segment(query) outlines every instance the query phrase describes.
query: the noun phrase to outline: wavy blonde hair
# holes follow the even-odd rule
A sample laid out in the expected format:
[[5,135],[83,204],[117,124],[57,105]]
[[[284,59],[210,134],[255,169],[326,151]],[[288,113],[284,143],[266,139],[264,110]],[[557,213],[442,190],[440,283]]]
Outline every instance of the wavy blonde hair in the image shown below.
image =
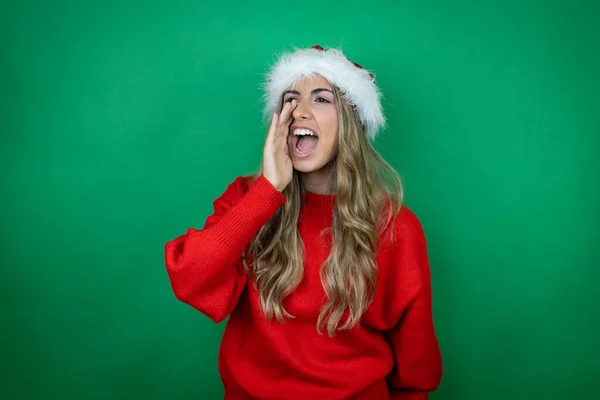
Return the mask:
[[[330,254],[321,269],[321,281],[329,300],[321,310],[317,323],[317,330],[321,335],[325,327],[330,336],[334,336],[336,330],[350,329],[358,324],[362,315],[371,303],[378,277],[376,261],[376,253],[381,241],[382,235],[398,214],[402,203],[403,193],[401,178],[376,150],[369,141],[356,111],[344,98],[337,87],[332,85],[338,114],[338,145],[336,154],[329,165],[331,171],[330,185],[337,198],[330,230],[333,239]],[[294,318],[282,307],[282,302],[299,284],[303,278],[303,256],[304,248],[297,226],[300,212],[305,196],[300,173],[294,169],[292,181],[282,192],[288,199],[259,231],[247,247],[242,258],[247,272],[253,274],[265,317],[283,322],[285,318]],[[263,173],[262,163],[253,179],[258,179]],[[246,260],[248,253],[251,257],[252,269]],[[389,229],[390,237],[393,240],[393,229]],[[349,317],[341,321],[347,311]],[[280,99],[279,110],[284,105]]]

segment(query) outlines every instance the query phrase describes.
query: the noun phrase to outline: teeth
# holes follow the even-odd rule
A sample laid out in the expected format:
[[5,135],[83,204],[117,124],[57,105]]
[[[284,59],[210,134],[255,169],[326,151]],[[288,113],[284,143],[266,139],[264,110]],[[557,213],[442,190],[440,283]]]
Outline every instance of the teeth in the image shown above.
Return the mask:
[[301,136],[308,135],[312,136],[316,136],[315,133],[310,130],[306,129],[295,129],[293,133],[294,135]]

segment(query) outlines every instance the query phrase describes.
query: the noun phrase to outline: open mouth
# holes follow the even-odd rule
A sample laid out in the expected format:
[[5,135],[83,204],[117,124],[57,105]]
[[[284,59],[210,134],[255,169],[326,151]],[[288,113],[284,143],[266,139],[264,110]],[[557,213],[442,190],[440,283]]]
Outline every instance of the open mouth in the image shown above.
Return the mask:
[[292,140],[293,154],[298,158],[305,158],[315,153],[318,144],[319,138],[317,134],[313,131],[309,129],[305,128],[294,128],[292,132],[293,137]]

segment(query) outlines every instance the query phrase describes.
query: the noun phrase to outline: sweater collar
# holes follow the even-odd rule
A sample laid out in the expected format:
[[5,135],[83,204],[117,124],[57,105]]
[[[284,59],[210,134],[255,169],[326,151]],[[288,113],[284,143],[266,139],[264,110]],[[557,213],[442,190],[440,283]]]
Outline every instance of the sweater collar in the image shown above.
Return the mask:
[[309,212],[319,214],[330,214],[333,210],[336,203],[337,196],[335,194],[331,195],[319,194],[307,191],[305,191],[305,198],[304,209]]

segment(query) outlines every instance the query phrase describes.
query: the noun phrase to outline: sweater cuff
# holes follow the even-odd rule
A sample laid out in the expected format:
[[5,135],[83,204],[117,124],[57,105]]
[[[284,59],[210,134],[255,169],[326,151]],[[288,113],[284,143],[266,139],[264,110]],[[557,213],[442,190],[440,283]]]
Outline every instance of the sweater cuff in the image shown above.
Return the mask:
[[214,227],[214,238],[228,250],[237,253],[241,253],[247,245],[260,229],[264,225],[273,217],[278,209],[286,202],[287,198],[272,185],[262,174],[248,189],[239,202],[231,208],[227,214],[225,214],[219,224]]

